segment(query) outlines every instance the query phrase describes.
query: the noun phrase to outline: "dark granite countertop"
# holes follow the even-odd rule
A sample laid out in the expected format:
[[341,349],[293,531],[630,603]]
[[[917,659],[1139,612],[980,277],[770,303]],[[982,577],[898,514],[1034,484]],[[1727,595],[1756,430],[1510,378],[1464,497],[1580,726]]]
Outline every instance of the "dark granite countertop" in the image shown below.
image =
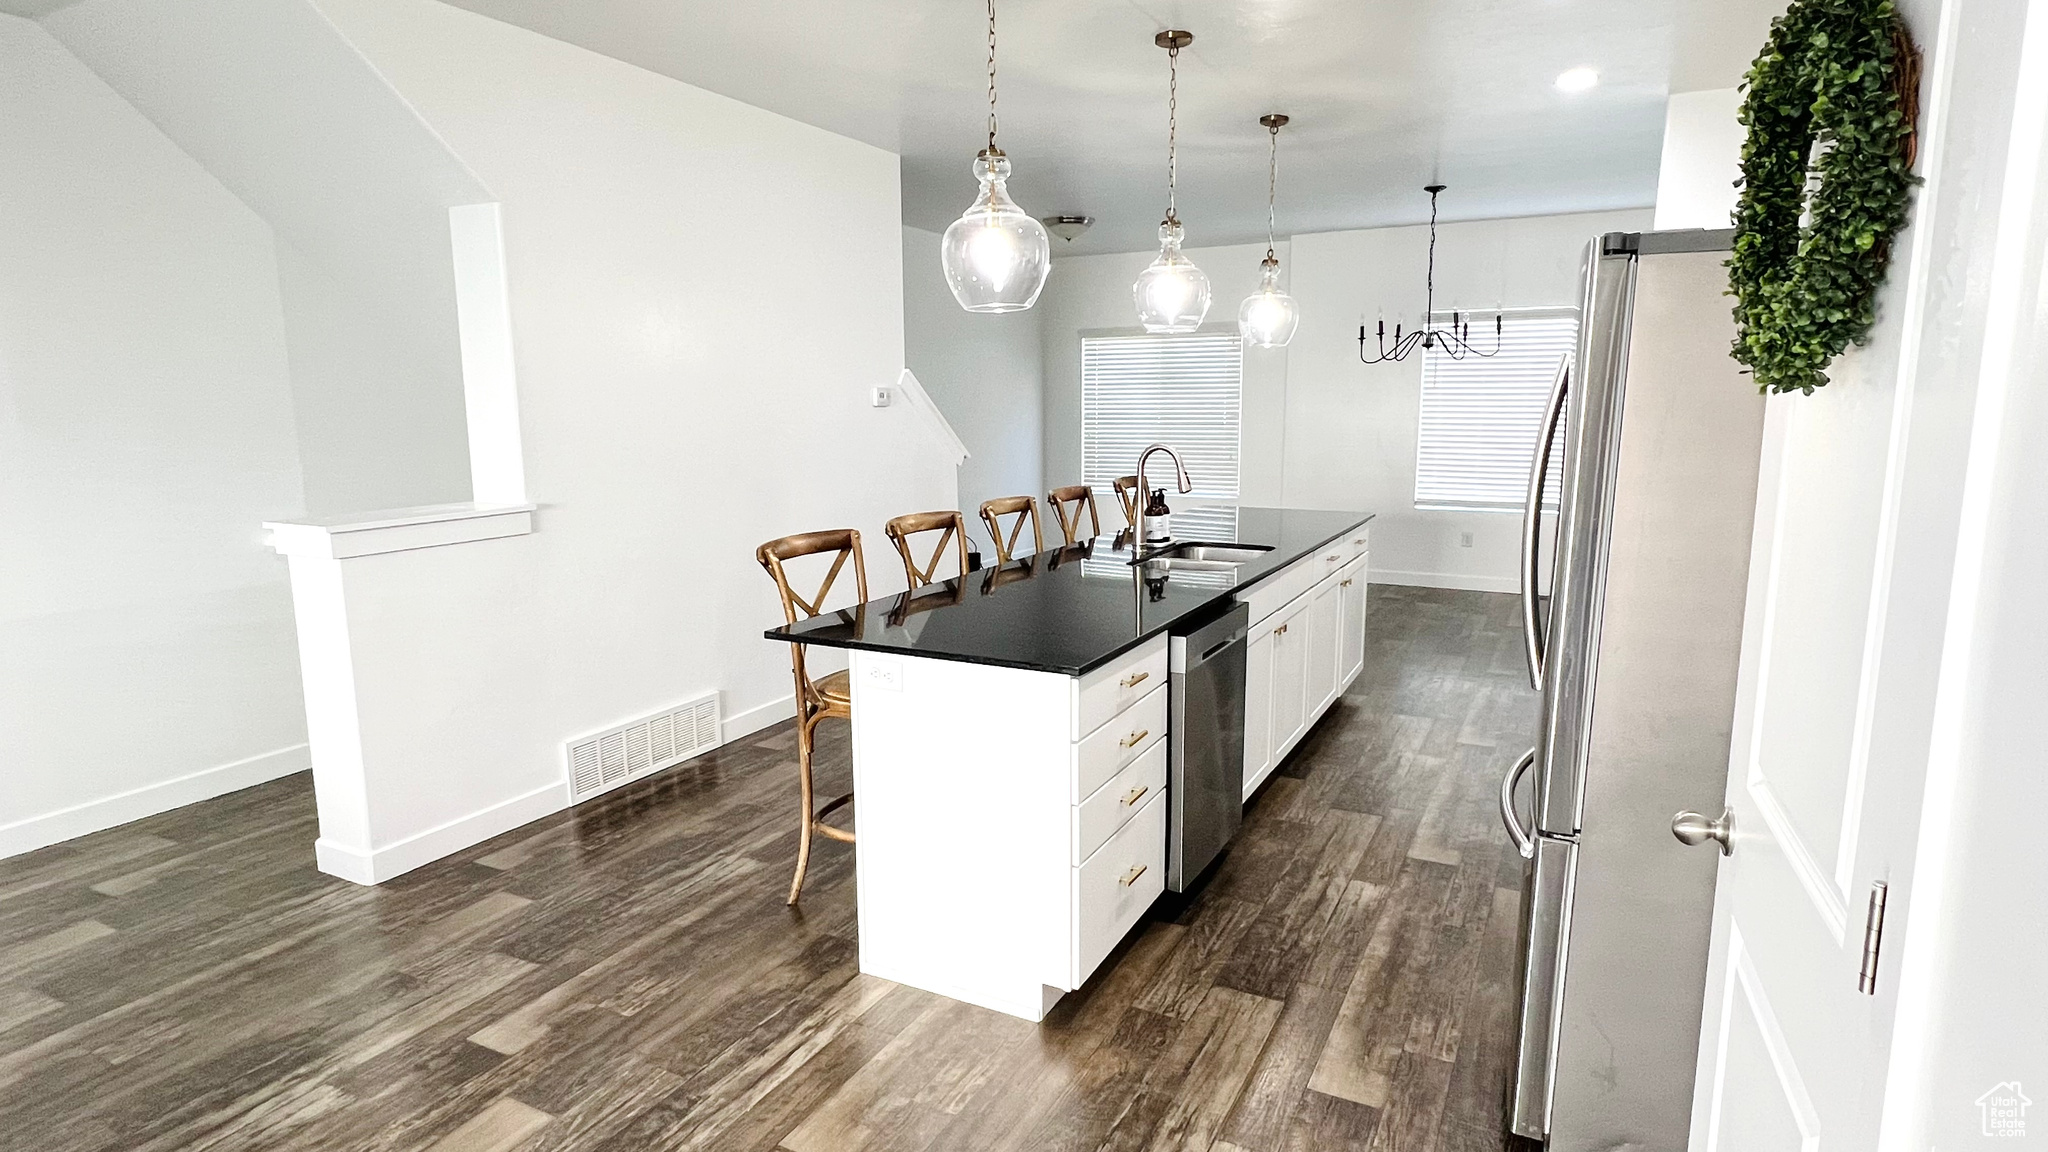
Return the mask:
[[[1373,518],[1369,513],[1244,507],[1204,509],[1200,531],[1176,536],[1191,541],[1269,545],[1273,550],[1229,570],[1171,571],[1164,581],[1146,579],[1120,537],[1104,536],[861,605],[825,613],[792,626],[767,630],[768,639],[1078,675],[1084,674],[1288,566]],[[869,556],[871,565],[896,563],[893,551]]]

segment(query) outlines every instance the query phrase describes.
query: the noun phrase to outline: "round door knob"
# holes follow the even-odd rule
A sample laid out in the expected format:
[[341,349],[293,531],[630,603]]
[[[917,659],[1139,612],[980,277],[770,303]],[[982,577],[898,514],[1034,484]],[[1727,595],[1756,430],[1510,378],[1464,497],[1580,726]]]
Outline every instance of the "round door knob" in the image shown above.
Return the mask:
[[1702,813],[1682,810],[1673,817],[1671,828],[1674,837],[1685,845],[1696,846],[1710,840],[1716,842],[1723,856],[1732,855],[1733,810],[1725,807],[1719,819],[1710,819]]

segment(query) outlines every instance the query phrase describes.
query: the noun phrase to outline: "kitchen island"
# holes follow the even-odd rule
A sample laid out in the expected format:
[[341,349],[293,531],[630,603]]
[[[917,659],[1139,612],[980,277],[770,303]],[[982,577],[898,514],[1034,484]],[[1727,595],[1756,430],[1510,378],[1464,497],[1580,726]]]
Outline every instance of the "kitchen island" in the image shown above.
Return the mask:
[[1246,681],[1244,796],[1256,789],[1362,666],[1369,513],[1235,507],[1202,511],[1200,542],[1232,545],[1233,562],[1180,557],[1137,563],[1123,539],[1101,537],[766,632],[770,639],[850,649],[860,966],[863,972],[1034,1020],[1085,981],[1163,890],[1167,833],[1168,635],[1239,601],[1251,606]]

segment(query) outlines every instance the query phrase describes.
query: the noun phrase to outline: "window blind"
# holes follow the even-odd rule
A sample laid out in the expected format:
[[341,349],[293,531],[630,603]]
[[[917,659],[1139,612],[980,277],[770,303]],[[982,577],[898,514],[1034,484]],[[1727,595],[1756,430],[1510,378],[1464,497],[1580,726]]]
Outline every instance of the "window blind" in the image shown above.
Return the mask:
[[[1558,364],[1574,351],[1578,327],[1577,309],[1563,308],[1511,312],[1504,316],[1499,354],[1492,357],[1467,356],[1456,360],[1434,348],[1424,352],[1414,503],[1422,508],[1520,509],[1524,506],[1532,454]],[[1561,486],[1563,427],[1554,439],[1547,477],[1545,508],[1553,508]],[[1483,349],[1492,339],[1476,318],[1472,325],[1475,342]]]
[[1189,534],[1203,514],[1188,506],[1189,521],[1181,524],[1182,508],[1200,501],[1236,501],[1239,490],[1241,340],[1234,332],[1088,337],[1082,338],[1083,480],[1096,488],[1107,528],[1121,521],[1110,486],[1115,478],[1131,474],[1143,449],[1154,442],[1169,444],[1179,455],[1194,487],[1190,494],[1175,493],[1170,460],[1156,456],[1148,468],[1148,481],[1168,490],[1168,501],[1175,509],[1175,536],[1186,539],[1217,539]]

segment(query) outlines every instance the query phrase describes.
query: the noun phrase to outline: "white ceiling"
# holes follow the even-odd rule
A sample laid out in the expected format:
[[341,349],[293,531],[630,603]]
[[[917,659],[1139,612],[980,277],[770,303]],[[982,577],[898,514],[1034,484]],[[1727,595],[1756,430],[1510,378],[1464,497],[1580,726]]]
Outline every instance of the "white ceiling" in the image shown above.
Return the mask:
[[[1191,246],[1261,239],[1265,230],[1265,133],[1255,120],[1269,110],[1295,117],[1282,136],[1281,233],[1419,222],[1428,212],[1420,186],[1437,176],[1450,186],[1441,206],[1447,220],[1647,206],[1654,199],[1676,0],[1001,0],[1001,144],[1016,166],[1011,193],[1032,214],[1093,214],[1097,227],[1063,252],[1131,251],[1150,247],[1164,206],[1166,58],[1151,38],[1166,26],[1195,32],[1181,65],[1181,213]],[[903,154],[905,222],[941,231],[972,199],[970,164],[985,131],[985,8],[971,0],[904,0],[822,3],[815,0],[450,0],[456,4]],[[1584,64],[1601,72],[1597,89],[1567,96],[1552,85],[1558,72]]]

